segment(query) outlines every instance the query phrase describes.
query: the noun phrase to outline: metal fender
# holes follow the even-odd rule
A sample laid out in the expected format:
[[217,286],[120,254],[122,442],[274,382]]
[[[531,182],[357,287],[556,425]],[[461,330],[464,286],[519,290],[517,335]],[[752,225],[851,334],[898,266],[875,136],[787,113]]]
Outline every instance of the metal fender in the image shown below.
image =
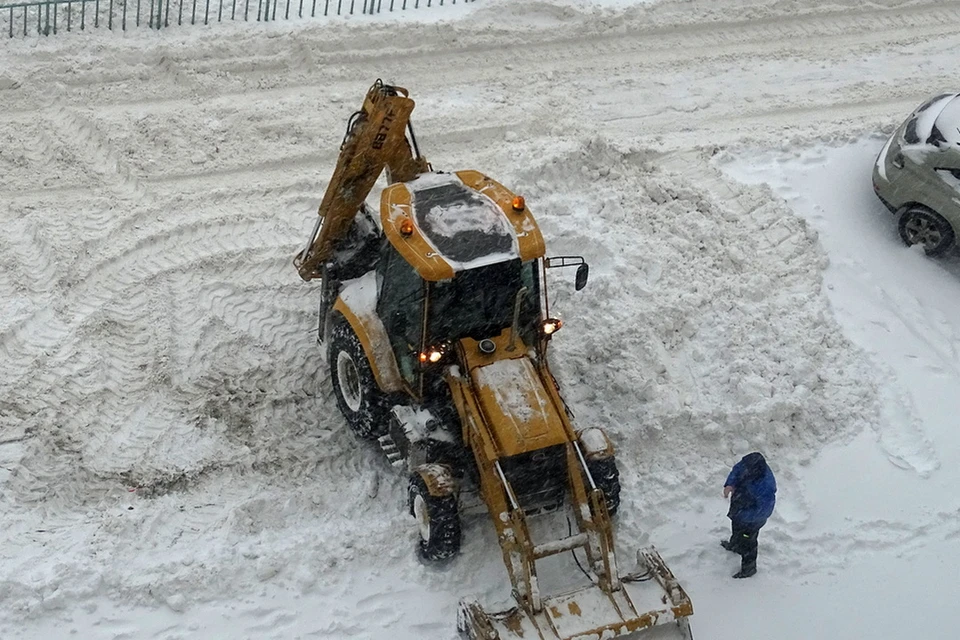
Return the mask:
[[342,293],[333,304],[333,312],[341,314],[351,327],[358,338],[367,358],[377,385],[384,392],[398,392],[403,389],[401,376],[384,327],[380,319],[374,314],[359,312],[345,301]]
[[589,428],[579,432],[579,439],[580,445],[586,459],[591,461],[609,458],[613,457],[615,452],[612,444],[605,432],[599,428]]
[[418,474],[423,480],[431,496],[436,497],[445,497],[453,495],[457,493],[458,487],[455,479],[449,466],[441,464],[423,464],[414,469],[414,473]]

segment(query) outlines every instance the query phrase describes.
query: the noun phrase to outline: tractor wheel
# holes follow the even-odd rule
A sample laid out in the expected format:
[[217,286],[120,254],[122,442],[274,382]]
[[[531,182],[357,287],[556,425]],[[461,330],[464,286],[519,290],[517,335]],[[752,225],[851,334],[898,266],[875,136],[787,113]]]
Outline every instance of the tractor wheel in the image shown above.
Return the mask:
[[615,515],[620,505],[620,495],[621,489],[619,475],[615,457],[609,457],[586,462],[595,485],[603,492],[608,512],[611,517]]
[[329,358],[330,373],[337,403],[349,426],[359,438],[371,440],[385,434],[388,427],[388,412],[385,400],[378,388],[365,353],[355,333],[345,319],[339,318],[333,325],[331,331]]
[[938,256],[944,254],[953,246],[955,238],[954,230],[948,221],[933,211],[924,207],[914,206],[903,213],[899,218],[898,228],[901,239],[909,246],[920,244],[924,247],[925,253],[930,256]]
[[424,560],[435,561],[450,558],[459,552],[461,544],[461,525],[458,508],[458,500],[455,494],[440,497],[431,495],[424,480],[419,473],[413,473],[410,478],[408,497],[410,513],[416,518],[419,529],[419,541],[418,546],[419,554]]

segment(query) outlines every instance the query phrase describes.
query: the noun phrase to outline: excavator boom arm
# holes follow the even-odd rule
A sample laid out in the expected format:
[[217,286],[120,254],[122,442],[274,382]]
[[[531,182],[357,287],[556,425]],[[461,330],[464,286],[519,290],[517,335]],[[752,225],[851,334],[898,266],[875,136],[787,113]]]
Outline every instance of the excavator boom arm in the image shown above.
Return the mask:
[[[337,243],[347,232],[354,218],[382,172],[387,168],[390,181],[405,182],[428,170],[429,166],[425,158],[419,155],[410,125],[410,115],[415,105],[404,88],[387,85],[378,80],[367,93],[361,110],[351,117],[334,172],[318,210],[319,219],[306,246],[295,258],[294,263],[302,279],[309,280],[322,276],[321,266],[334,254]],[[409,129],[410,141],[405,136]]]

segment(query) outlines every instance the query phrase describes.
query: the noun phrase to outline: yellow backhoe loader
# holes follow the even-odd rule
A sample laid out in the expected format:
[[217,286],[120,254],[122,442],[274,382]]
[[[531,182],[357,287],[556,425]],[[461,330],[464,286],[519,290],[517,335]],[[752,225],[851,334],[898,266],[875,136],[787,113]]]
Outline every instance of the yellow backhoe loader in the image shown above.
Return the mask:
[[[368,91],[361,109],[350,118],[335,171],[319,208],[317,224],[294,263],[303,280],[321,279],[319,340],[326,346],[335,398],[349,426],[359,437],[377,441],[391,462],[409,472],[409,509],[419,525],[419,555],[427,562],[455,556],[461,545],[461,519],[468,496],[475,496],[494,524],[516,603],[505,611],[487,612],[477,601],[461,601],[456,625],[464,637],[485,639],[604,639],[626,636],[650,627],[673,624],[688,638],[692,602],[653,547],[637,552],[638,569],[621,577],[615,553],[611,519],[620,504],[620,483],[613,447],[601,428],[576,429],[547,362],[547,344],[562,324],[550,315],[545,275],[553,267],[576,267],[575,289],[584,288],[589,268],[581,257],[546,258],[542,235],[524,199],[479,171],[436,172],[420,153],[409,117],[415,105],[406,90],[377,81]],[[568,552],[574,553],[585,583],[552,596],[541,593],[537,562]],[[531,519],[566,511],[568,530],[540,540]],[[364,201],[384,171],[389,185],[382,191],[379,217]]]

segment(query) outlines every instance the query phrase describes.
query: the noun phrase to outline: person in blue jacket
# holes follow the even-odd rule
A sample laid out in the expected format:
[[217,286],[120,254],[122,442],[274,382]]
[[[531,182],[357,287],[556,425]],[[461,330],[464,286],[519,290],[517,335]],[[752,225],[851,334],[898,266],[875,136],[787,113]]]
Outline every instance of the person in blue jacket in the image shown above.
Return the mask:
[[733,578],[749,578],[757,573],[758,534],[774,510],[777,486],[773,473],[762,454],[756,451],[745,456],[734,465],[726,480],[723,492],[725,498],[730,496],[730,505],[728,516],[731,520],[732,533],[730,539],[721,541],[723,548],[742,555],[741,569]]

